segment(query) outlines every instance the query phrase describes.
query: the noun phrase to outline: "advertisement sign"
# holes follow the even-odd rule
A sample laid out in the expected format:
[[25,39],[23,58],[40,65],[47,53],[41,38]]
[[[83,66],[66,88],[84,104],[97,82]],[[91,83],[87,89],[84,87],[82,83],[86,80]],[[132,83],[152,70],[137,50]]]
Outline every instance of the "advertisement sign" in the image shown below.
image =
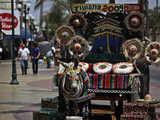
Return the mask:
[[[7,35],[12,35],[12,17],[11,10],[4,10],[0,9],[0,19],[1,31],[5,33]],[[20,14],[18,10],[14,10],[14,27],[15,35],[20,35]]]
[[[1,3],[0,1],[0,9],[4,9],[11,10],[11,3]],[[14,2],[14,7],[15,5],[14,9],[16,9],[16,4]]]
[[121,13],[131,11],[140,11],[142,10],[142,6],[139,4],[72,4],[72,12],[101,12],[116,13]]

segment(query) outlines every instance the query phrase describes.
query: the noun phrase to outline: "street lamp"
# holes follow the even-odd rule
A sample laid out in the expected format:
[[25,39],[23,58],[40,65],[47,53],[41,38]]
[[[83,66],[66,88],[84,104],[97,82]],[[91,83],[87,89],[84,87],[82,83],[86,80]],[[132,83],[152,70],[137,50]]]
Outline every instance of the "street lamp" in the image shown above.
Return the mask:
[[17,80],[16,67],[15,51],[15,40],[14,35],[15,37],[14,28],[14,0],[11,0],[11,6],[12,20],[12,46],[11,44],[12,48],[12,79],[10,83],[11,84],[19,84],[19,82]]
[[29,14],[30,4],[26,4],[25,2],[24,6],[24,10],[25,18],[25,44],[27,40],[27,14]]
[[35,28],[35,20],[34,22],[35,19],[33,15],[29,14],[29,26],[30,30],[29,28],[31,35],[31,41],[33,41],[34,32]]
[[25,31],[25,41],[26,43],[27,35],[27,14],[29,14],[30,4],[25,2],[27,1],[25,0],[18,0],[17,4],[17,8],[21,11],[21,23],[20,27],[22,31],[22,26],[23,20],[22,16],[23,18],[23,14],[24,12],[24,17]]

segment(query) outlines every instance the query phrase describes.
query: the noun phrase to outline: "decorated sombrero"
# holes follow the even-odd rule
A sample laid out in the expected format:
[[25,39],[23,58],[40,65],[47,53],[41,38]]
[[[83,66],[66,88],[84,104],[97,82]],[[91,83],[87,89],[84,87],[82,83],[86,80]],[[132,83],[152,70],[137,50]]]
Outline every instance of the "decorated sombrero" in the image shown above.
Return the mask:
[[85,28],[86,24],[87,26],[87,22],[86,19],[82,16],[84,15],[78,14],[72,14],[69,18],[69,20],[68,21],[71,26],[73,26],[74,29],[81,28]]
[[[83,57],[87,55],[89,51],[88,44],[88,42],[82,37],[77,35],[73,37],[72,38],[70,42],[69,41],[67,45],[69,46],[69,52],[71,55],[83,55]],[[82,56],[78,56],[80,57]]]
[[133,64],[128,62],[122,62],[114,64],[112,69],[113,71],[113,73],[123,74],[127,74],[131,73],[134,69]]
[[143,45],[140,41],[139,39],[135,38],[133,39],[131,39],[126,41],[122,44],[123,54],[124,54],[126,58],[131,59],[138,59],[144,52]]
[[128,29],[132,31],[137,32],[143,30],[144,22],[144,15],[142,13],[135,11],[131,12],[125,19],[124,22],[127,28]]
[[73,36],[75,36],[75,32],[73,28],[69,26],[64,26],[66,25],[59,27],[56,31],[56,39],[61,43],[59,44],[65,45],[70,41]]
[[99,63],[93,64],[93,69],[95,73],[102,74],[111,72],[112,68],[112,64],[107,62],[101,62]]
[[145,50],[145,54],[146,60],[152,63],[156,63],[160,61],[160,43],[156,42],[151,42],[147,47]]
[[89,64],[84,62],[79,62],[78,66],[82,68],[84,70],[82,71],[87,71],[89,67]]

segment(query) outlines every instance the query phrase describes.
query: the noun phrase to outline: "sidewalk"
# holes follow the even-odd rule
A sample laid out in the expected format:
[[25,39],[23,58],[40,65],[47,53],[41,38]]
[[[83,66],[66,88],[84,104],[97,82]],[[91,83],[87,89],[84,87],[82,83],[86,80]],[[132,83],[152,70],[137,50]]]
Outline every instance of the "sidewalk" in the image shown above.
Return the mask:
[[53,98],[53,97],[58,95],[57,88],[53,87],[52,82],[54,72],[55,74],[56,68],[54,67],[50,68],[52,69],[48,69],[47,70],[46,65],[39,65],[39,74],[37,75],[33,75],[32,73],[31,64],[29,64],[28,74],[23,76],[21,74],[20,66],[18,62],[17,63],[17,80],[19,81],[19,85],[13,85],[9,84],[11,81],[12,65],[11,61],[6,60],[8,61],[1,61],[0,64],[0,120],[32,120],[32,111],[41,109],[40,108],[41,97],[42,98],[47,98],[45,97]]

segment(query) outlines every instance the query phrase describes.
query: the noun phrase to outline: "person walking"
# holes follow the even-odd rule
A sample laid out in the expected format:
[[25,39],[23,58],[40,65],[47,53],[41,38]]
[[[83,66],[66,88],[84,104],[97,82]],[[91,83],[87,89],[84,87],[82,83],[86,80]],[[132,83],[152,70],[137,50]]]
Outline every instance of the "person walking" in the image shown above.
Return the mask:
[[18,60],[20,60],[21,69],[22,73],[23,76],[24,74],[27,75],[28,61],[30,52],[28,48],[25,47],[25,43],[24,45],[23,43],[22,48],[19,49],[18,54]]
[[2,59],[2,55],[3,49],[0,45],[0,59]]
[[51,68],[51,62],[52,62],[55,55],[55,48],[53,47],[51,47],[51,51],[50,49],[46,54],[47,60],[47,68]]
[[40,55],[40,49],[37,44],[38,43],[33,43],[33,46],[31,54],[32,64],[33,75],[34,74],[38,74],[38,62]]

